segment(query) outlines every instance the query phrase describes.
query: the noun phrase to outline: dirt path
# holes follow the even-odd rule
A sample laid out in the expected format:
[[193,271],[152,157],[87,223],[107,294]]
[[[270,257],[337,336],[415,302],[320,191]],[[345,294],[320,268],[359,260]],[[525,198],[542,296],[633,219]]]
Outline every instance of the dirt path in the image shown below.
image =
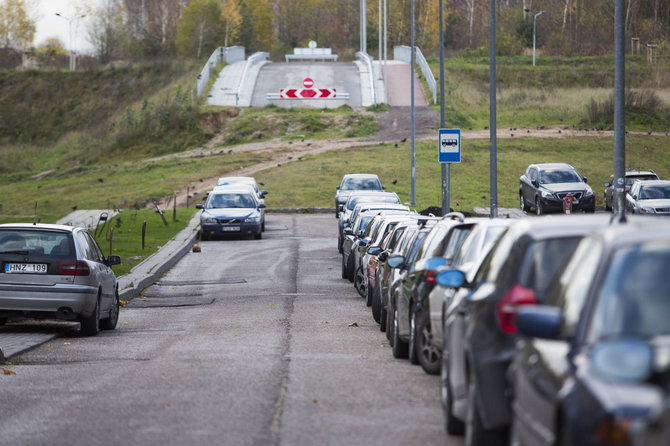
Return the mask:
[[[170,158],[183,158],[215,156],[224,153],[233,153],[256,152],[270,157],[270,161],[263,162],[230,172],[226,176],[253,176],[257,171],[283,164],[298,161],[301,157],[323,153],[332,150],[343,150],[347,148],[369,146],[380,142],[397,143],[409,141],[411,135],[410,128],[410,107],[392,107],[387,111],[378,115],[379,132],[371,137],[340,139],[318,139],[290,142],[277,140],[220,148],[216,148],[220,138],[215,137],[204,147],[176,154],[153,158],[153,160],[162,160]],[[613,137],[613,131],[579,130],[555,127],[557,128],[497,128],[497,139],[530,138],[564,138],[589,136],[596,137]],[[437,130],[439,126],[439,114],[429,106],[415,107],[415,129],[416,141],[437,141]],[[190,194],[189,205],[193,206],[204,194],[215,186],[218,177],[213,177],[190,185]],[[490,133],[489,129],[463,131],[461,136],[463,140],[489,139]],[[177,207],[186,207],[187,198],[182,187],[177,192]],[[165,197],[159,203],[166,205],[172,197]],[[146,208],[153,208],[153,204],[149,203]],[[630,132],[637,134],[647,134],[643,132]]]

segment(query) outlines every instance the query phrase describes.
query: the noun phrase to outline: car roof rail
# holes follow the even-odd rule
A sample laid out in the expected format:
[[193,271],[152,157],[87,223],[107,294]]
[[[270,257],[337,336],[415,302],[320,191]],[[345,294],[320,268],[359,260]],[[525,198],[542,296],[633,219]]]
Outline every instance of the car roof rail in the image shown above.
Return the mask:
[[461,223],[463,223],[465,219],[464,215],[460,212],[450,212],[443,216],[443,219],[448,219],[457,220]]

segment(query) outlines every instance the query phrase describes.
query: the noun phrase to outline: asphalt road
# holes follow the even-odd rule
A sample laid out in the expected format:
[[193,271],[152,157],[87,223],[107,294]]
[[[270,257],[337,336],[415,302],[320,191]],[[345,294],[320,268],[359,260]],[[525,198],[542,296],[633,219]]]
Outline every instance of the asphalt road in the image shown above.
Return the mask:
[[405,360],[394,360],[385,337],[350,283],[340,278],[340,258],[336,248],[336,221],[332,215],[269,215],[263,240],[223,240],[202,243],[202,253],[189,253],[141,297],[122,309],[118,328],[93,338],[61,337],[21,356],[0,373],[0,436],[2,444],[23,445],[157,444],[164,445],[203,444],[248,445],[462,445],[462,439],[448,437],[444,434],[437,376],[429,376]]
[[[360,75],[358,69],[354,63],[323,62],[293,62],[289,63],[270,63],[263,65],[258,75],[251,102],[251,107],[263,107],[273,102],[267,100],[267,93],[279,93],[281,89],[303,88],[303,80],[310,77],[314,82],[314,89],[336,88],[337,93],[349,93],[350,97],[347,101],[336,101],[337,107],[345,103],[354,108],[360,108],[362,103]],[[323,108],[325,100],[312,99],[310,103],[315,103],[314,107]],[[296,101],[295,106],[305,106],[304,101]]]

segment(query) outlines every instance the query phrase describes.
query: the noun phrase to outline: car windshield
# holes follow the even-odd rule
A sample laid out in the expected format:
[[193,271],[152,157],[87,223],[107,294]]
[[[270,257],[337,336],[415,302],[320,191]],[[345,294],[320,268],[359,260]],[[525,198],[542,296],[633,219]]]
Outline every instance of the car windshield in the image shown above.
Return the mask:
[[666,199],[670,198],[670,185],[650,185],[648,186],[643,186],[640,188],[639,199],[643,200],[648,199]]
[[209,201],[207,207],[208,209],[229,208],[255,208],[255,202],[250,194],[236,193],[228,193],[226,194],[217,194],[212,196]]
[[74,257],[74,252],[73,243],[70,234],[60,232],[28,230],[2,230],[0,233],[0,254],[40,255],[44,255],[60,257]]
[[582,178],[573,170],[565,169],[552,169],[550,170],[545,170],[540,172],[540,184],[567,183],[582,182]]
[[598,301],[593,321],[592,333],[597,337],[609,337],[625,335],[632,336],[654,336],[670,334],[670,297],[668,293],[667,278],[670,268],[670,242],[659,242],[655,242],[619,250],[612,259],[598,297]]
[[345,179],[339,190],[382,190],[381,186],[376,178],[359,178],[352,177]]

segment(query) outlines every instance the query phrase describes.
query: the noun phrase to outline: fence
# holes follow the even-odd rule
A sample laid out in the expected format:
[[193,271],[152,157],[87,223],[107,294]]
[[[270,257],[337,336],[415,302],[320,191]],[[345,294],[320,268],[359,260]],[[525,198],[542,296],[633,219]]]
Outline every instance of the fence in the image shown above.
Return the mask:
[[218,47],[212,54],[203,68],[197,79],[197,96],[200,97],[205,87],[209,81],[211,71],[215,68],[218,63],[223,62],[230,64],[245,59],[245,48],[240,46],[234,46],[232,47]]
[[[437,101],[437,87],[435,78],[426,60],[421,51],[418,47],[415,47],[415,54],[416,62],[419,66],[433,96],[433,101],[435,105]],[[394,59],[402,61],[406,63],[411,63],[411,47],[407,46],[396,46],[394,49]]]

